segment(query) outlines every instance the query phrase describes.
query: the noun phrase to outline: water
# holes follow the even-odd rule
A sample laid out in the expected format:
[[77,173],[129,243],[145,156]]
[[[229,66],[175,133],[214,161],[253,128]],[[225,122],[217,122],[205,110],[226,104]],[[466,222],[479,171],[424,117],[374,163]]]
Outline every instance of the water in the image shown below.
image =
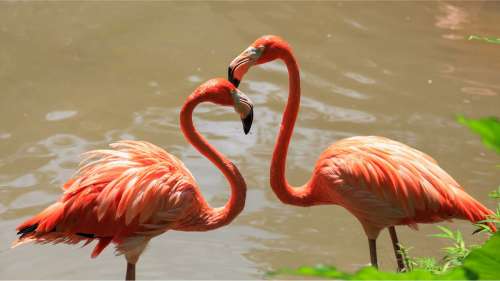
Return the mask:
[[[226,75],[227,63],[261,34],[278,34],[290,42],[301,66],[303,94],[302,105],[289,155],[287,175],[291,183],[298,185],[306,181],[320,152],[335,140],[354,135],[381,135],[406,143],[430,154],[476,198],[493,208],[495,203],[486,194],[499,184],[498,156],[483,147],[478,137],[454,121],[457,113],[472,117],[500,115],[499,46],[465,39],[469,34],[499,36],[500,2],[491,2],[347,3],[343,2],[313,3],[158,3],[1,2],[0,10],[0,279],[118,279],[124,277],[125,261],[109,248],[96,260],[89,259],[91,249],[65,245],[47,246],[30,245],[9,249],[16,225],[57,199],[62,185],[76,169],[80,153],[91,149],[104,148],[108,143],[122,139],[140,139],[156,143],[182,159],[197,178],[205,197],[214,205],[223,205],[229,192],[226,183],[218,171],[183,139],[178,128],[178,111],[188,94],[204,80]],[[228,227],[208,233],[171,232],[154,239],[138,264],[138,279],[236,279],[261,278],[266,270],[318,263],[332,264],[352,272],[369,261],[366,238],[358,222],[342,208],[331,206],[300,208],[280,204],[268,186],[269,161],[287,92],[287,73],[280,62],[252,69],[240,87],[255,101],[255,119],[252,134],[244,136],[237,116],[230,111],[205,105],[196,112],[196,123],[201,132],[240,168],[250,187],[245,211]],[[421,225],[419,233],[404,227],[399,228],[401,243],[414,247],[412,255],[438,255],[447,242],[426,236],[437,231],[433,225]],[[379,240],[379,257],[382,268],[393,271],[395,264],[388,235],[384,231]],[[468,222],[443,223],[462,230],[468,243],[479,243],[484,237],[471,237],[472,227]]]

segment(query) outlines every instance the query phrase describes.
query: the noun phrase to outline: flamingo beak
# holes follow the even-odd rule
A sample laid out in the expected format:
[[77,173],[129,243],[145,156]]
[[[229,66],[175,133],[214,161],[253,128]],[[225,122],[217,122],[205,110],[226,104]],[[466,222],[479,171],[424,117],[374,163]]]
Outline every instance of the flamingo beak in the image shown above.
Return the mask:
[[234,77],[234,70],[230,65],[228,68],[228,79],[237,89],[238,85],[239,87],[240,81]]
[[249,112],[246,117],[242,118],[241,120],[243,125],[243,129],[246,136],[248,134],[251,128],[253,120],[253,108],[252,106]]
[[248,134],[251,128],[253,120],[253,103],[246,95],[236,88],[231,90],[231,94],[233,99],[234,104],[233,104],[235,112],[238,113],[242,122],[244,134]]
[[230,62],[228,69],[228,79],[235,87],[239,86],[240,82],[251,66],[255,64],[261,55],[263,51],[263,47],[255,47],[251,46],[246,49],[239,55]]

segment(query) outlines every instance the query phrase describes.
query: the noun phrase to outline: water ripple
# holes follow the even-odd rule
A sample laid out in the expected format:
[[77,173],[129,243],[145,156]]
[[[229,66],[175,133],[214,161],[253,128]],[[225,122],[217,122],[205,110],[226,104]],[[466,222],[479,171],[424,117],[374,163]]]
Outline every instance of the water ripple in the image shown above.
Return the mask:
[[[318,87],[324,89],[329,90],[334,93],[342,95],[350,98],[359,99],[367,99],[370,97],[367,95],[359,92],[353,89],[346,88],[339,86],[334,83],[320,77],[320,76],[307,72],[303,72],[302,78],[304,82]],[[357,74],[360,80],[364,79],[367,81],[371,81],[375,82],[375,81],[361,75]],[[368,82],[364,84],[368,84]]]
[[202,82],[203,79],[200,76],[196,75],[191,75],[187,77],[187,80],[190,82],[194,83],[198,83]]
[[273,61],[265,64],[258,65],[258,67],[265,70],[277,72],[282,73],[287,73],[288,71],[286,67],[286,65],[281,62],[277,61]]
[[12,135],[10,133],[4,132],[0,132],[0,139],[7,139],[11,138]]
[[42,146],[54,156],[44,165],[38,170],[52,176],[54,182],[60,185],[66,181],[74,172],[79,160],[79,155],[88,150],[90,146],[91,142],[75,135],[67,134],[57,134],[40,141],[38,144]]
[[170,108],[156,107],[149,107],[144,110],[134,113],[133,125],[131,126],[137,127],[141,127],[148,131],[157,132],[161,132],[167,130],[178,129],[178,116],[177,109],[174,110]]
[[0,187],[13,187],[17,188],[28,187],[36,185],[38,181],[36,177],[33,173],[29,173],[18,177],[13,180],[6,182],[0,184]]
[[47,192],[36,191],[31,192],[25,193],[15,199],[11,204],[9,208],[14,210],[38,206],[45,206],[53,202],[54,198],[54,196],[46,193]]
[[344,19],[344,22],[355,28],[359,30],[366,31],[369,29],[363,25],[359,22],[355,20],[351,19]]
[[75,116],[77,113],[77,111],[68,110],[66,111],[54,111],[47,113],[45,118],[46,118],[47,121],[58,121],[66,119],[68,119]]
[[354,80],[360,83],[365,84],[375,84],[376,82],[376,81],[372,79],[361,74],[356,73],[352,72],[347,72],[343,75]]
[[[305,108],[309,108],[326,116],[326,120],[333,122],[342,122],[365,123],[372,123],[376,121],[376,117],[368,113],[361,111],[354,110],[326,104],[307,97],[303,97],[301,105]],[[302,118],[304,115],[302,113]]]
[[272,83],[263,81],[259,81],[248,80],[244,81],[249,85],[249,89],[258,93],[265,95],[267,95],[277,91],[281,89],[280,87]]
[[492,90],[487,88],[473,87],[464,87],[460,90],[466,93],[471,95],[488,96],[497,96],[498,94],[498,93]]

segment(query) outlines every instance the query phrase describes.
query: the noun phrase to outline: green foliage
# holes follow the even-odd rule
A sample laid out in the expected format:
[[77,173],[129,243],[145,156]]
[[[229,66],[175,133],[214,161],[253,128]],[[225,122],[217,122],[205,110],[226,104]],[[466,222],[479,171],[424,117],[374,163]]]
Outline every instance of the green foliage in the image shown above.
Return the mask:
[[493,199],[500,199],[500,186],[496,189],[498,190],[495,190],[489,193],[488,196]]
[[500,44],[500,38],[496,37],[490,37],[492,36],[485,37],[487,36],[470,35],[468,38],[468,40],[476,40],[483,41],[489,43],[496,44]]
[[500,257],[499,253],[500,247],[500,233],[495,233],[484,245],[473,250],[464,261],[462,268],[463,268],[470,272],[477,274],[478,279],[485,280],[500,279]]
[[[492,223],[496,225],[497,229],[500,229],[500,201],[497,205],[496,209],[495,214],[490,217],[490,218],[480,221],[476,224],[475,224],[478,228],[479,229],[474,232],[492,232],[490,228],[487,224],[488,223]],[[500,200],[500,186],[494,191],[490,192],[488,196],[493,199],[498,200]]]
[[373,267],[365,267],[353,274],[341,272],[334,267],[321,265],[315,266],[305,266],[295,269],[283,269],[269,274],[269,276],[282,275],[290,276],[291,275],[307,277],[318,277],[328,279],[355,280],[404,280],[427,279],[432,279],[433,275],[429,272],[419,270],[402,274],[387,272],[381,272]]
[[456,119],[462,124],[468,126],[471,130],[480,135],[484,144],[488,147],[494,150],[498,153],[500,153],[500,121],[495,117],[487,117],[479,119],[470,119],[460,116]]
[[464,259],[468,256],[472,248],[477,246],[472,246],[469,248],[466,247],[461,232],[459,231],[454,232],[447,228],[442,226],[437,226],[441,231],[441,233],[432,235],[431,236],[440,238],[444,238],[452,241],[452,246],[444,248],[446,254],[443,258],[443,263],[440,267],[439,272],[445,272],[449,269],[456,267],[462,264]]
[[279,275],[296,276],[319,277],[327,279],[341,279],[345,280],[349,279],[351,275],[347,273],[339,272],[335,267],[331,266],[327,266],[319,264],[315,266],[304,266],[294,269],[286,268],[271,272],[268,272],[266,275],[270,277]]
[[417,270],[421,270],[426,271],[437,274],[443,272],[443,267],[439,265],[436,259],[428,257],[419,258],[415,258],[410,256],[409,252],[413,247],[406,247],[400,244],[400,252],[403,257],[403,261],[405,268],[405,272],[411,272]]
[[437,274],[441,273],[446,270],[446,269],[437,262],[435,258],[428,257],[418,258],[420,257],[414,258],[410,256],[409,251],[413,248],[409,247],[405,247],[400,244],[400,252],[403,257],[403,261],[405,268],[405,272],[409,272],[417,270],[422,270]]
[[401,245],[400,246],[406,271],[410,272],[417,270],[421,270],[430,272],[434,274],[441,274],[446,272],[455,267],[460,266],[465,258],[475,246],[466,247],[462,234],[458,230],[455,232],[445,227],[439,226],[438,227],[442,232],[430,236],[447,239],[452,242],[452,246],[446,247],[444,249],[446,254],[442,259],[438,261],[434,258],[428,257],[414,258],[409,255],[409,251],[412,248],[407,248]]
[[[489,280],[500,279],[500,256],[498,252],[500,248],[500,233],[495,233],[485,244],[470,251],[463,261],[463,264],[442,274],[437,274],[427,270],[419,269],[403,273],[381,272],[372,267],[365,267],[353,274],[341,272],[334,267],[321,265],[310,267],[305,266],[297,269],[283,269],[269,274],[269,276],[282,275],[291,275],[307,277],[317,277],[331,279],[354,280],[451,280]],[[461,236],[457,236],[457,234],[450,231],[442,229],[444,237],[455,241],[459,241]]]
[[431,257],[418,257],[413,259],[414,260],[414,264],[412,268],[407,271],[421,270],[428,271],[435,274],[440,274],[447,271],[449,267],[439,264],[438,262],[435,258]]

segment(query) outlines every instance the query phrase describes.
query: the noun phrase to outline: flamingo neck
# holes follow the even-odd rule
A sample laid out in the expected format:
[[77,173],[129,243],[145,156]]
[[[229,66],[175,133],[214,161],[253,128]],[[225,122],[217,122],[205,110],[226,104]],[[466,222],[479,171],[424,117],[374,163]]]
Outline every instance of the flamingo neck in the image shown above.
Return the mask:
[[229,200],[223,207],[215,208],[208,207],[202,213],[199,219],[192,226],[193,230],[200,231],[215,229],[230,223],[244,208],[246,193],[246,184],[241,174],[235,165],[206,141],[204,137],[198,133],[193,124],[192,115],[196,106],[202,102],[207,102],[211,100],[199,93],[195,93],[189,97],[180,112],[180,124],[182,132],[186,138],[195,148],[215,165],[223,174],[229,183],[231,190],[231,194]]
[[272,159],[270,173],[270,183],[274,192],[282,202],[293,205],[308,206],[312,204],[311,191],[310,185],[306,184],[301,187],[296,187],[292,186],[287,182],[285,174],[287,153],[300,105],[300,77],[298,64],[289,48],[283,48],[279,56],[286,64],[289,76],[289,97],[283,115],[280,129],[275,146]]

